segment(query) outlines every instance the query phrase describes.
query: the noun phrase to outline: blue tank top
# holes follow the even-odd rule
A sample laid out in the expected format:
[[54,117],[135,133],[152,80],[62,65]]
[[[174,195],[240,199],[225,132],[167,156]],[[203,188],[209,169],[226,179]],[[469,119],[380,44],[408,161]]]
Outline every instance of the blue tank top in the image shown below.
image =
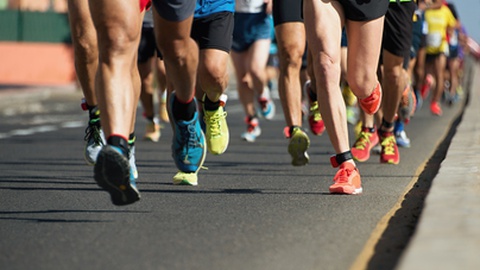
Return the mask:
[[196,7],[194,15],[195,18],[199,18],[204,17],[215,13],[228,11],[226,12],[232,12],[232,14],[235,10],[235,0],[197,0],[196,3]]

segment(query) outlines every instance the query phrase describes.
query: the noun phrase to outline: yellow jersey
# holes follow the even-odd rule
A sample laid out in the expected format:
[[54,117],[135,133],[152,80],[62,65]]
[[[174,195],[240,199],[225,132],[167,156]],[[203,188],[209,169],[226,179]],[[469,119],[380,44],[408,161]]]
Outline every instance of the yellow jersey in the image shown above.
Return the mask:
[[442,4],[441,8],[435,9],[427,9],[425,12],[425,20],[428,26],[428,33],[426,39],[426,50],[427,54],[436,54],[443,53],[448,54],[447,29],[451,28],[456,26],[456,20],[452,13],[448,7]]

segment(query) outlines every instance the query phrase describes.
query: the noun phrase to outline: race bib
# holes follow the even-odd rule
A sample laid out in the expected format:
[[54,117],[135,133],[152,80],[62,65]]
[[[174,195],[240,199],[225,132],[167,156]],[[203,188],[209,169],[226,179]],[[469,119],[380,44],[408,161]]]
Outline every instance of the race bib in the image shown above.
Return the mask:
[[442,44],[442,38],[443,40],[442,34],[437,32],[438,33],[428,33],[427,37],[426,38],[426,42],[428,47],[433,47],[437,48],[441,46]]

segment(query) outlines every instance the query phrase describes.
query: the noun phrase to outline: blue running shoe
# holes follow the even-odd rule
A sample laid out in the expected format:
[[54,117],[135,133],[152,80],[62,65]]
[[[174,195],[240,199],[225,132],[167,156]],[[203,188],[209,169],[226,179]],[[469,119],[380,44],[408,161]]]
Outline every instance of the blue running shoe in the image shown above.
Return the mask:
[[260,107],[259,112],[264,118],[268,120],[272,120],[274,118],[275,114],[275,104],[273,100],[270,95],[270,91],[269,89],[265,87],[262,95],[258,98],[258,102]]
[[97,159],[94,169],[94,178],[98,185],[109,193],[113,204],[116,205],[126,205],[134,203],[140,199],[140,195],[136,187],[134,175],[128,159],[125,156],[120,148],[106,144],[99,153]]
[[[170,99],[169,116],[173,127],[174,133],[172,143],[172,156],[178,169],[182,172],[187,173],[195,173],[202,168],[205,158],[207,149],[205,143],[205,135],[201,128],[199,118],[198,112],[195,112],[193,119],[188,121],[180,120],[175,119],[171,109],[175,98],[175,92],[172,92]],[[196,104],[196,100],[194,97],[194,101]]]

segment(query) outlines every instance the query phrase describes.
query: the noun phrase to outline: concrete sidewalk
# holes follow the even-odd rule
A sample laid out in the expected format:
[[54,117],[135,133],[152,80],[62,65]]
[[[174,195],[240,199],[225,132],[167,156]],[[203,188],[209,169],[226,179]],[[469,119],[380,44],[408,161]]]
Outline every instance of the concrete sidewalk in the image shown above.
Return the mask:
[[446,269],[480,269],[480,134],[480,69],[477,64],[472,64],[473,70],[469,92],[469,102],[464,112],[463,117],[454,136],[446,156],[437,175],[434,179],[428,195],[425,201],[425,206],[415,233],[401,259],[397,269],[405,270],[418,269]]

